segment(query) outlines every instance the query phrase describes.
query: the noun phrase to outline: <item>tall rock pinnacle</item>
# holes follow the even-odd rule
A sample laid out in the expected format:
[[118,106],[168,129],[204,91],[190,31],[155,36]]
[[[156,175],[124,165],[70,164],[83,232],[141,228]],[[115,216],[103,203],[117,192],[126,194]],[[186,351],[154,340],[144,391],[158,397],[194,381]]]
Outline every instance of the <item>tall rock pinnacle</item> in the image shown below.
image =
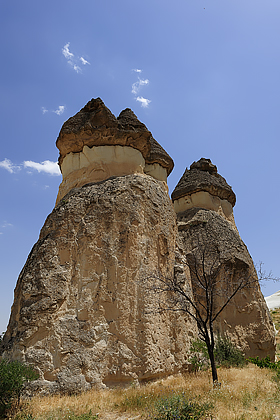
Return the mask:
[[[230,281],[235,285],[239,284],[239,278],[247,275],[249,285],[236,295],[220,315],[215,324],[216,334],[228,334],[236,345],[243,350],[247,357],[269,355],[273,359],[275,355],[275,337],[272,323],[268,309],[260,289],[254,264],[246,246],[241,239],[234,221],[233,210],[236,200],[235,194],[222,176],[217,173],[217,167],[213,165],[210,159],[201,158],[198,162],[194,162],[184,173],[172,194],[172,198],[177,216],[177,224],[185,255],[191,255],[197,251],[197,247],[205,248],[211,247],[216,249],[223,267],[221,271],[218,290],[225,296],[231,285],[225,283],[228,278],[226,274],[227,266],[231,264],[233,275]],[[196,297],[195,279],[192,279],[194,296]]]
[[57,141],[60,152],[60,163],[64,179],[60,187],[60,197],[55,208],[48,217],[18,279],[10,320],[4,339],[4,358],[18,359],[36,366],[40,379],[33,385],[51,392],[73,392],[139,380],[146,380],[177,372],[187,365],[187,353],[192,337],[196,335],[196,326],[188,316],[154,312],[158,298],[149,292],[146,283],[148,277],[159,270],[166,276],[174,276],[174,261],[181,255],[177,245],[176,215],[166,188],[166,178],[173,166],[173,161],[155,140],[147,129],[130,110],[124,110],[117,120],[99,98],[89,102],[82,110],[63,125]]

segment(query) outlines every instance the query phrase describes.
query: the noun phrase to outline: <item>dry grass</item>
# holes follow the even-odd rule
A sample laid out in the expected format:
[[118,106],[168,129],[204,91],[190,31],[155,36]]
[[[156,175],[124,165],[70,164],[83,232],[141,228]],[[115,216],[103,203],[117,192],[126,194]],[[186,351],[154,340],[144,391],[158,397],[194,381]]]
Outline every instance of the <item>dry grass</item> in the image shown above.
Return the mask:
[[266,369],[261,369],[253,365],[249,365],[244,368],[219,369],[219,379],[222,385],[214,390],[211,383],[210,372],[201,372],[196,375],[176,376],[150,383],[137,388],[132,386],[126,389],[94,390],[80,395],[66,396],[35,397],[29,405],[30,418],[38,420],[51,420],[68,419],[70,412],[77,416],[92,410],[92,414],[98,414],[99,419],[112,420],[120,419],[124,420],[138,417],[147,418],[151,411],[154,401],[161,397],[182,392],[188,397],[201,403],[208,402],[213,403],[212,417],[207,417],[217,420],[273,420],[280,419],[280,388],[272,378],[273,373]]

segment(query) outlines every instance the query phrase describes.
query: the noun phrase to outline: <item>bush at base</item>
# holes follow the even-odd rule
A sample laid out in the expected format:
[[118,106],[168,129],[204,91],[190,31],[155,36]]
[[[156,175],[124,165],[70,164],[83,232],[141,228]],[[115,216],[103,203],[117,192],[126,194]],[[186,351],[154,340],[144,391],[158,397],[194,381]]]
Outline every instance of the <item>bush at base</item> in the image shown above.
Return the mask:
[[[229,338],[225,335],[221,336],[217,336],[214,351],[214,355],[217,366],[230,367],[242,367],[246,362],[245,358],[242,352],[237,348],[234,345]],[[190,361],[194,371],[203,370],[209,368],[209,358],[206,344],[201,340],[193,341],[190,349],[191,355]]]
[[216,342],[214,351],[215,359],[218,365],[226,367],[240,367],[244,366],[245,362],[245,358],[242,352],[237,348],[234,345],[231,341],[228,336],[218,336]]
[[38,379],[39,376],[34,370],[31,366],[28,366],[18,361],[12,361],[10,362],[4,359],[0,361],[0,416],[4,416],[9,409],[14,411],[18,408],[20,401],[21,395],[26,383]]
[[151,417],[155,420],[198,420],[204,418],[205,415],[209,414],[209,411],[214,407],[210,404],[206,403],[191,402],[183,393],[179,394],[175,394],[168,397],[164,397],[157,401],[155,405],[155,414]]

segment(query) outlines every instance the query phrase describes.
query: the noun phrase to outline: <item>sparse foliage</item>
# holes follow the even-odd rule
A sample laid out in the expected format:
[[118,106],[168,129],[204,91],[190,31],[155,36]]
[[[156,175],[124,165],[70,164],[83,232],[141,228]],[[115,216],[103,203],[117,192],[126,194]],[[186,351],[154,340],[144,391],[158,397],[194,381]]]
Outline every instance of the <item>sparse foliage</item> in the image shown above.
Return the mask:
[[31,366],[28,366],[18,361],[12,361],[10,362],[4,359],[0,360],[0,415],[4,415],[9,410],[15,411],[18,407],[20,402],[20,398],[23,390],[24,390],[25,384],[38,378],[39,376],[34,370]]
[[159,273],[152,275],[147,279],[148,289],[152,292],[158,294],[158,307],[153,309],[158,312],[171,311],[184,312],[196,321],[200,338],[206,345],[211,367],[213,383],[218,381],[217,371],[214,351],[215,347],[216,336],[214,330],[214,323],[223,311],[233,300],[240,291],[251,287],[258,282],[257,276],[252,273],[252,268],[244,261],[235,257],[228,257],[222,256],[217,246],[209,244],[202,245],[198,244],[190,253],[186,254],[186,258],[184,264],[188,270],[191,278],[191,291],[187,279],[176,275],[168,277],[164,276]]
[[[238,348],[234,346],[230,339],[227,335],[218,335],[215,341],[214,353],[215,361],[218,366],[228,367],[240,367],[244,366],[245,362],[245,358],[242,352]],[[209,357],[207,347],[205,342],[199,339],[193,341],[190,350],[191,356],[190,361],[192,365],[194,371],[202,370],[209,367]]]
[[183,393],[178,394],[174,394],[170,396],[164,397],[157,401],[155,405],[155,413],[153,417],[154,420],[198,420],[204,418],[206,414],[209,414],[209,411],[213,408],[212,404],[206,403],[200,403],[193,401],[189,400]]
[[217,364],[224,367],[240,367],[244,366],[245,362],[245,358],[241,350],[234,346],[229,337],[225,335],[218,335],[215,344],[214,353],[215,359]]

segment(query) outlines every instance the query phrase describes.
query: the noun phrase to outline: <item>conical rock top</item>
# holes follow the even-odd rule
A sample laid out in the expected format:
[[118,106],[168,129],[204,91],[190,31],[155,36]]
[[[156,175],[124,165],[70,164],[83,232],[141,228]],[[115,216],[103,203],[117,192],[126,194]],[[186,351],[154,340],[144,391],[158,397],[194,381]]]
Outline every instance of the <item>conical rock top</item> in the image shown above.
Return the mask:
[[196,192],[203,191],[209,192],[211,195],[216,196],[223,200],[227,200],[233,207],[236,202],[236,197],[231,187],[223,177],[217,173],[217,167],[213,165],[210,159],[201,158],[198,162],[193,162],[189,170],[187,167],[184,173],[174,190],[171,197],[173,201],[178,199],[186,195],[192,194]]
[[174,164],[172,159],[158,143],[153,138],[151,133],[144,124],[140,122],[132,110],[128,108],[121,112],[117,119],[99,97],[90,101],[75,115],[67,120],[63,125],[59,134],[56,144],[60,152],[59,163],[61,165],[64,158],[68,153],[77,153],[82,151],[84,146],[88,147],[113,145],[128,146],[140,151],[147,163],[158,163],[166,169],[168,174],[172,171]]
[[121,130],[133,131],[140,132],[149,132],[148,128],[143,123],[139,121],[137,117],[131,109],[127,108],[125,110],[121,111],[117,119],[120,131]]

